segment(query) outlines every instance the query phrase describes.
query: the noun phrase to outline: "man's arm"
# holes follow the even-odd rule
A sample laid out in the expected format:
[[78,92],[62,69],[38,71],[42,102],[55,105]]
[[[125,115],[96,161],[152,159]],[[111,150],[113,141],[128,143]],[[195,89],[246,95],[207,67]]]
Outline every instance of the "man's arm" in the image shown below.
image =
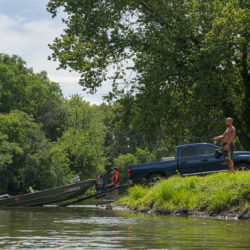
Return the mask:
[[222,135],[212,138],[212,140],[222,140],[223,141],[225,135],[225,131],[223,134],[224,135]]

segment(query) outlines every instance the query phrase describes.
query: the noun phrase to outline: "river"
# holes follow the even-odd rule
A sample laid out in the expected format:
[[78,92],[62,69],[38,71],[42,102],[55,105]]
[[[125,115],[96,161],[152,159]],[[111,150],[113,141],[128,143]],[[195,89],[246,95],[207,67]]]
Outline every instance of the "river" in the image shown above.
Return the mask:
[[136,214],[123,211],[99,209],[92,205],[78,205],[80,206],[62,207],[11,208],[0,209],[0,249],[36,249],[40,248],[53,249],[110,249],[115,248],[132,249],[136,248],[143,249],[221,249],[250,249],[250,223],[245,221],[227,221],[212,219],[191,218],[142,214]]

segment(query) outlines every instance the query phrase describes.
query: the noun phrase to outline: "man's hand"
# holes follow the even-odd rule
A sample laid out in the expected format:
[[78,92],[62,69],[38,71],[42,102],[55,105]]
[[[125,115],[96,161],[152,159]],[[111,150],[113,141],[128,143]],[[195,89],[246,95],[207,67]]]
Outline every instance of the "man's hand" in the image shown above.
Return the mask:
[[224,147],[224,150],[227,151],[229,146],[227,143]]

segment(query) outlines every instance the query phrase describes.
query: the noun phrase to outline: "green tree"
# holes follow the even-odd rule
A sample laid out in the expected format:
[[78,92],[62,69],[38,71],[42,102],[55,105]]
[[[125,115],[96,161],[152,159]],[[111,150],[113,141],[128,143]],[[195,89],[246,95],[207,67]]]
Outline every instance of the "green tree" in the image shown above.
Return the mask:
[[9,168],[13,162],[13,156],[15,155],[19,155],[22,153],[22,149],[20,148],[18,144],[11,142],[8,141],[8,135],[4,134],[1,131],[0,136],[0,194],[1,192],[5,193],[7,189],[9,180]]
[[14,194],[26,192],[29,186],[39,190],[51,187],[55,185],[61,185],[66,183],[72,175],[67,164],[67,160],[62,157],[55,157],[55,150],[46,138],[39,124],[35,123],[31,116],[21,111],[16,110],[11,112],[8,114],[0,114],[0,129],[1,133],[0,142],[0,157],[2,160],[0,166],[0,179],[1,177],[0,188],[1,192],[7,192],[11,194]]
[[[208,81],[207,87],[207,95],[204,97],[207,108],[209,103],[215,110],[218,106],[225,116],[231,116],[234,120],[237,130],[237,134],[242,144],[246,149],[250,149],[250,109],[249,60],[249,6],[249,2],[245,1],[217,1],[215,6],[218,10],[214,14],[213,22],[210,30],[204,35],[204,44],[200,50],[200,57],[206,57],[206,60],[199,60],[203,63],[200,65],[203,70],[201,72],[202,78]],[[199,85],[204,85],[200,80],[195,88],[199,89],[203,88]],[[203,69],[209,68],[209,80],[208,78],[208,70]]]
[[154,155],[155,154],[146,149],[137,148],[135,154],[137,163],[145,163],[152,162],[156,160],[156,156]]
[[150,152],[146,149],[147,150],[140,149],[142,148],[137,148],[135,154],[128,153],[126,154],[121,154],[116,158],[114,160],[114,167],[118,168],[118,170],[120,173],[120,181],[121,183],[125,183],[128,179],[128,166],[131,165],[142,163],[146,163],[155,161],[156,160],[156,156],[151,152]]
[[[68,16],[64,21],[67,27],[64,34],[58,38],[49,46],[53,51],[51,58],[60,61],[60,68],[70,67],[81,74],[82,78],[80,82],[83,87],[93,92],[107,79],[107,66],[115,65],[117,70],[114,76],[114,95],[118,96],[124,93],[124,89],[129,89],[129,93],[135,97],[136,104],[134,108],[136,114],[135,118],[131,124],[136,128],[146,133],[149,140],[148,145],[159,143],[161,135],[168,132],[168,135],[185,137],[191,133],[198,137],[206,131],[207,138],[216,131],[222,129],[223,123],[215,123],[215,118],[222,119],[226,116],[232,116],[235,121],[240,141],[245,148],[250,148],[249,115],[249,102],[250,98],[249,85],[249,34],[249,1],[220,0],[198,1],[197,0],[165,1],[146,0],[140,1],[131,0],[115,1],[86,0],[88,1],[50,0],[48,4],[48,10],[55,16],[59,7],[63,7]],[[122,74],[126,66],[122,64],[129,59],[133,61],[131,69],[136,73],[134,78],[128,84]],[[196,120],[200,127],[195,125]]]
[[15,55],[11,56],[4,54],[0,54],[0,113],[6,113],[16,109],[27,113],[33,116],[36,122],[40,122],[43,124],[43,128],[49,138],[54,140],[61,135],[62,130],[60,126],[63,122],[64,115],[62,93],[57,83],[50,82],[45,71],[35,74],[32,69],[26,67],[26,63],[19,57]]
[[136,164],[136,157],[132,154],[128,153],[124,155],[122,155],[122,154],[118,157],[114,159],[114,165],[118,170],[120,174],[120,183],[123,184],[128,180],[128,166],[131,165]]
[[70,100],[66,101],[66,113],[65,130],[62,136],[57,143],[58,147],[61,147],[68,160],[70,169],[76,174],[79,174],[82,179],[92,177],[98,172],[103,173],[104,169],[105,160],[103,147],[105,138],[105,133],[102,115],[95,106],[90,106],[89,103],[83,101],[81,97],[77,96],[73,96]]

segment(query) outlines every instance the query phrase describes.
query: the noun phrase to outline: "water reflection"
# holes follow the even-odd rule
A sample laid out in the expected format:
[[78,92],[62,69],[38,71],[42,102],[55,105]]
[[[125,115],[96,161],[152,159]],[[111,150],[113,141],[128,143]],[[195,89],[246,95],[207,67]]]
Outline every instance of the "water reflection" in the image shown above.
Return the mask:
[[207,219],[189,218],[136,214],[120,211],[98,209],[93,206],[73,206],[64,208],[58,207],[22,208],[0,209],[0,248],[12,249],[29,248],[58,248],[91,249],[96,247],[104,249],[119,248],[133,248],[137,247],[142,248],[187,249],[223,249],[227,248],[234,249],[249,249],[250,243],[250,222],[226,221]]

